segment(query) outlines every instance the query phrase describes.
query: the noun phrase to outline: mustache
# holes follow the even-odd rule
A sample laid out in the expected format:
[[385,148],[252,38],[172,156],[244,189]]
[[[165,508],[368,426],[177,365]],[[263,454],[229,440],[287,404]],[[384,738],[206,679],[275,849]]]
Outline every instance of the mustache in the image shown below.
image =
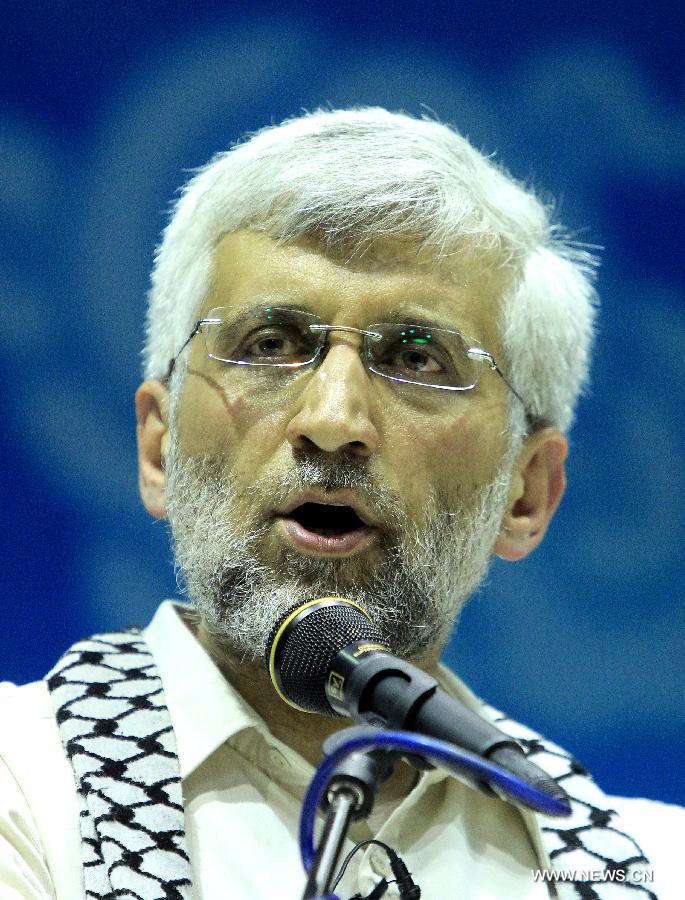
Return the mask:
[[342,454],[332,457],[317,449],[299,450],[293,451],[294,468],[292,477],[300,480],[301,485],[316,487],[329,491],[348,489],[357,489],[372,493],[381,491],[369,471],[366,460],[347,454]]
[[[292,452],[292,464],[287,471],[275,472],[264,476],[264,480],[268,480],[272,497],[274,491],[290,493],[292,489],[316,487],[329,492],[346,489],[356,489],[370,494],[397,496],[388,489],[379,485],[375,477],[369,472],[366,460],[343,454],[333,456],[315,448],[305,450],[297,449]],[[168,455],[167,470],[173,465],[179,469],[189,465],[200,471],[214,482],[225,480],[230,469],[230,464],[225,457],[204,455],[183,457],[174,447],[175,453]],[[263,488],[256,481],[259,492]]]
[[408,521],[407,512],[399,496],[392,489],[381,483],[370,470],[366,460],[349,454],[341,454],[333,457],[321,451],[310,449],[295,451],[293,455],[293,467],[275,475],[269,486],[269,497],[272,504],[286,504],[292,496],[309,488],[317,488],[326,492],[353,490],[378,520],[396,525]]

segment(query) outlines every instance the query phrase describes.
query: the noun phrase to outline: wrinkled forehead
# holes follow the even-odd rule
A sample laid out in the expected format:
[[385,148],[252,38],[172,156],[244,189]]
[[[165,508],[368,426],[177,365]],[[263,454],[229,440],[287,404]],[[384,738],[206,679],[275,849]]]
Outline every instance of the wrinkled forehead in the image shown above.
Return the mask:
[[219,306],[237,312],[265,301],[266,305],[300,305],[325,318],[338,313],[342,316],[359,316],[358,326],[383,320],[384,313],[401,311],[435,319],[433,324],[456,328],[490,345],[488,349],[496,350],[500,347],[499,328],[501,300],[511,284],[514,272],[491,252],[464,250],[441,256],[412,235],[383,236],[362,243],[337,240],[333,245],[317,234],[301,236],[294,240],[280,241],[262,231],[242,230],[223,235],[216,245],[213,262],[212,286],[200,312]]

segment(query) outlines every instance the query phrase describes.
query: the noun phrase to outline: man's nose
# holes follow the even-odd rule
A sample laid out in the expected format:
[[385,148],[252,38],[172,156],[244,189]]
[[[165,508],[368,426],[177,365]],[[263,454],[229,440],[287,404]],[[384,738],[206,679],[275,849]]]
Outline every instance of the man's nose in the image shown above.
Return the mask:
[[338,338],[329,348],[325,358],[311,375],[297,402],[295,412],[286,429],[286,437],[295,449],[306,449],[312,445],[330,454],[346,449],[359,457],[370,457],[380,446],[380,436],[374,421],[372,387],[354,341]]

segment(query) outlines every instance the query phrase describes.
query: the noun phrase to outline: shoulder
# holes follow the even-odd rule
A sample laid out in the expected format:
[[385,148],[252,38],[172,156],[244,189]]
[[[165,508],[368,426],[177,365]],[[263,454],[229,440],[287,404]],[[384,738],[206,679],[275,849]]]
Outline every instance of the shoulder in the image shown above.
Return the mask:
[[[653,879],[652,887],[658,897],[664,900],[685,896],[683,889],[685,879],[682,873],[682,836],[685,832],[685,808],[647,799],[609,796],[603,793],[584,769],[567,751],[528,727],[508,717],[496,709],[482,702],[449,670],[441,668],[441,679],[448,690],[468,706],[522,744],[531,760],[561,782],[569,793],[580,817],[573,829],[580,834],[591,829],[593,824],[586,811],[594,808],[614,812],[602,837],[602,846],[611,846],[611,834],[627,836],[648,860]],[[624,845],[620,839],[615,842],[619,856]]]
[[0,759],[6,768],[29,795],[33,793],[32,787],[44,781],[43,775],[51,779],[57,774],[63,776],[71,773],[63,751],[47,685],[42,681],[19,686],[5,682],[0,683]]
[[73,791],[73,777],[70,766],[63,748],[48,688],[44,680],[19,687],[6,682],[0,683],[0,762],[21,788],[27,802],[35,810],[41,808],[44,794],[53,797],[58,786],[66,783]]
[[0,760],[4,765],[4,771],[14,774],[17,763],[20,771],[24,768],[24,762],[33,750],[43,747],[45,734],[54,734],[56,727],[52,714],[46,685],[42,681],[22,686],[18,686],[8,682],[0,682]]
[[40,733],[46,731],[56,735],[57,731],[47,686],[43,680],[20,686],[7,682],[0,682],[0,753],[11,752],[14,747],[28,745]]
[[17,887],[22,896],[55,897],[51,871],[52,855],[66,855],[66,851],[73,843],[73,833],[79,822],[73,818],[73,783],[61,745],[47,687],[42,681],[20,687],[3,681],[0,685],[0,886],[10,884]]
[[79,808],[72,770],[63,748],[47,683],[41,681],[22,686],[0,682],[0,894],[4,884],[18,884],[21,896],[83,898],[81,870],[81,847],[79,823]]

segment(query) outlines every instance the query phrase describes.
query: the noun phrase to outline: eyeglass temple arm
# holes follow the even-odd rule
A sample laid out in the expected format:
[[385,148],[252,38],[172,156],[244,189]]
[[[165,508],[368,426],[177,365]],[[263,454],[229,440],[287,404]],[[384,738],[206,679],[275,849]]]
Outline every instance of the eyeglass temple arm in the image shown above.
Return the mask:
[[200,331],[201,325],[208,320],[202,319],[197,321],[194,328],[175,356],[170,360],[167,371],[163,379],[163,383],[167,384],[170,379],[175,367],[177,360],[185,348],[196,334]]
[[511,391],[515,396],[521,403],[528,414],[528,410],[525,402],[523,398],[513,386],[509,380],[502,371],[493,359],[491,367],[502,379]]
[[528,409],[524,400],[505,375],[496,362],[493,356],[488,352],[478,347],[473,347],[468,350],[468,354],[471,358],[476,357],[485,360],[489,366],[491,370],[495,371],[501,378],[514,395],[521,403],[526,411],[526,414],[529,415]]

